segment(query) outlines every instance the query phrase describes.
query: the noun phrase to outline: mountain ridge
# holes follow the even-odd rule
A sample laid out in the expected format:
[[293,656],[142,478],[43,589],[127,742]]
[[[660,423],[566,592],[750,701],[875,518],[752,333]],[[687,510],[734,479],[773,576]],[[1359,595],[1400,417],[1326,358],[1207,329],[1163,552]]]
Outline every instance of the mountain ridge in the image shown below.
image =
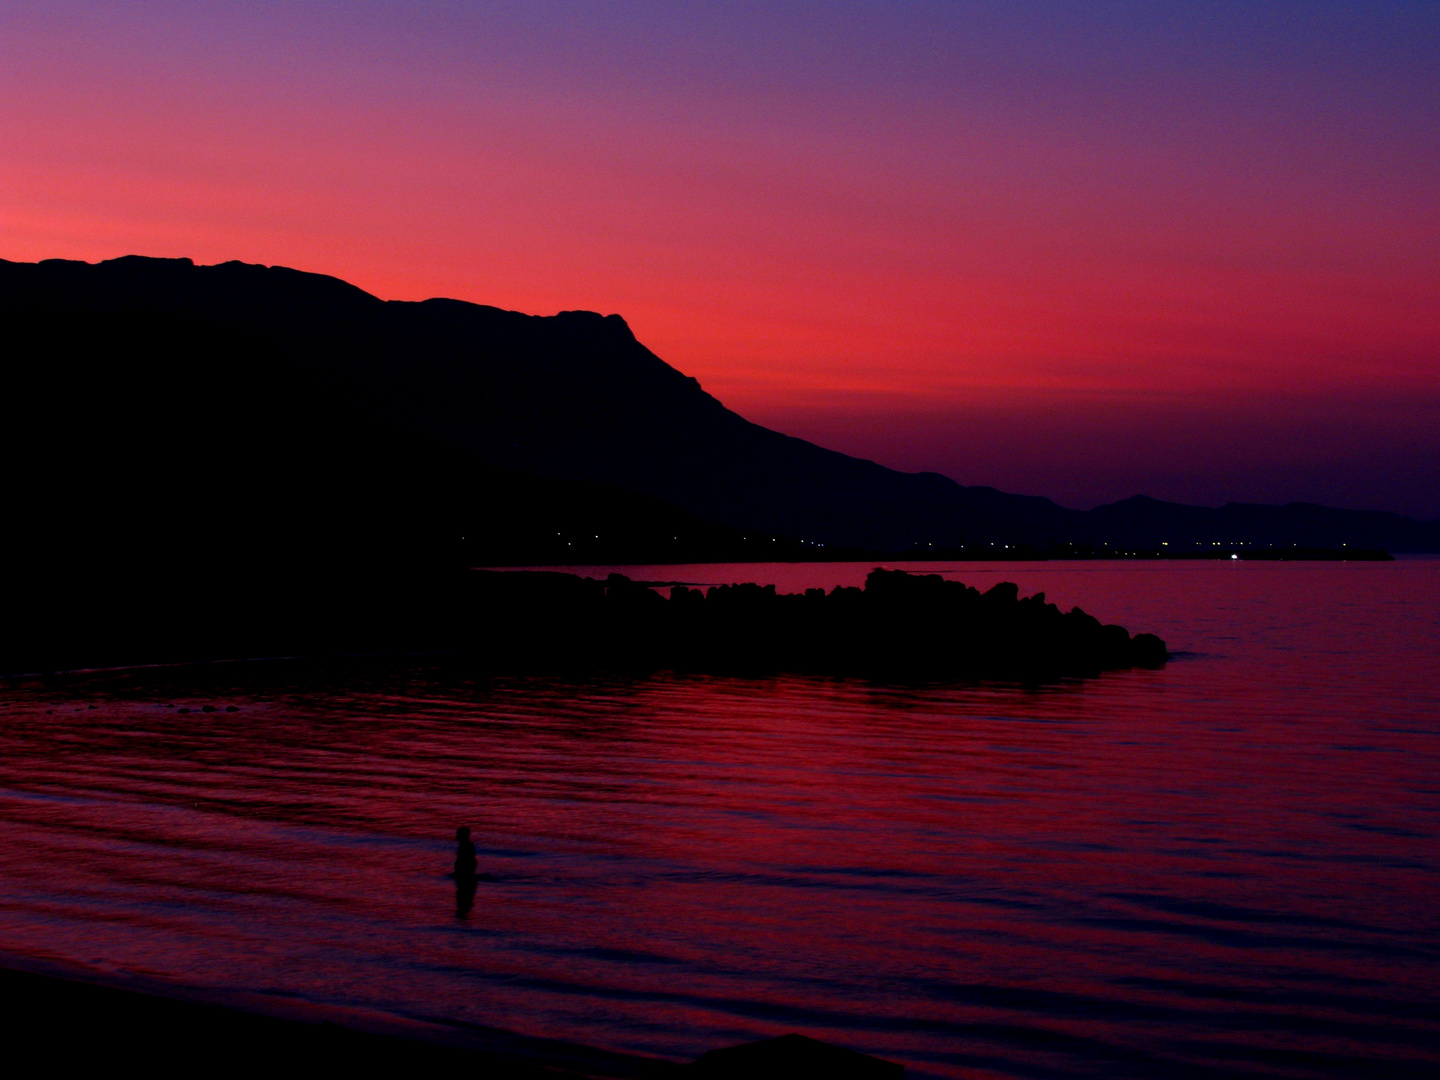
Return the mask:
[[[640,343],[623,317],[580,311],[536,316],[458,300],[384,301],[338,278],[235,261],[211,265],[128,256],[96,264],[59,260],[28,264],[0,261],[0,312],[9,324],[31,327],[30,339],[44,353],[43,324],[125,322],[137,340],[171,326],[187,326],[210,363],[166,368],[177,408],[192,408],[232,385],[269,410],[274,396],[304,383],[313,410],[374,421],[491,467],[563,481],[612,485],[664,501],[695,517],[721,526],[828,546],[895,552],[1011,544],[1141,547],[1212,544],[1380,547],[1402,551],[1440,551],[1440,525],[1377,511],[1346,511],[1306,504],[1198,507],[1137,496],[1084,512],[1039,496],[1012,495],[987,486],[965,486],[936,472],[904,473],[756,425],[737,414]],[[143,347],[129,351],[136,372],[147,371]]]

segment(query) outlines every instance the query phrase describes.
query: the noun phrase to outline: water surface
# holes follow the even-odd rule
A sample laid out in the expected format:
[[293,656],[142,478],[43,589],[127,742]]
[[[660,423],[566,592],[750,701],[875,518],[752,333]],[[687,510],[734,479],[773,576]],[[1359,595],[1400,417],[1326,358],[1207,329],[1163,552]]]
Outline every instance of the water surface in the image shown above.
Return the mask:
[[[902,685],[820,678],[458,678],[432,663],[157,671],[0,683],[0,950],[24,961],[77,964],[118,977],[384,1016],[486,1026],[684,1061],[713,1046],[794,1030],[902,1061],[915,1076],[1430,1076],[1440,1067],[1440,561],[1371,564],[1139,563],[958,564],[947,574],[983,588],[1000,579],[1166,638],[1179,657],[1166,667],[1036,688],[996,684]],[[868,564],[621,568],[637,579],[692,582],[775,581],[783,590],[860,582]],[[484,874],[473,910],[457,917],[447,869],[455,825],[473,827]]]

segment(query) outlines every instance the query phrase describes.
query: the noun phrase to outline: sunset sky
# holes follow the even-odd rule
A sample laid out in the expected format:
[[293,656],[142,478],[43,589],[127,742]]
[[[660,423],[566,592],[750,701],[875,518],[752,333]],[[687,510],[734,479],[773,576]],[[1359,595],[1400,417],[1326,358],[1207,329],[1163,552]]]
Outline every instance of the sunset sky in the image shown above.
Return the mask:
[[386,299],[448,296],[543,314],[576,307],[623,314],[642,341],[749,419],[884,463],[1088,506],[1138,493],[1197,502],[1306,500],[1440,517],[1440,3],[1083,2],[729,4],[549,3],[0,3],[0,257],[104,259],[130,253],[281,264],[342,277]]

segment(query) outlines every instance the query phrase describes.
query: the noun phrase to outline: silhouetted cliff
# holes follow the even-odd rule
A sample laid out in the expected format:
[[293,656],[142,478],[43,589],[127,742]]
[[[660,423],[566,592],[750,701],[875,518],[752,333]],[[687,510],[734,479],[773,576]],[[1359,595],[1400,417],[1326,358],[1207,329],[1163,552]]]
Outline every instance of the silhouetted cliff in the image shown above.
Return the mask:
[[643,559],[671,522],[719,541],[828,545],[894,552],[1021,543],[1122,548],[1222,544],[1440,550],[1440,524],[1308,506],[1193,508],[1138,498],[1086,513],[929,474],[904,474],[759,427],[732,412],[639,344],[620,317],[568,311],[545,319],[457,301],[384,302],[336,279],[279,268],[130,257],[96,265],[71,262],[0,263],[0,310],[8,339],[3,377],[14,420],[5,437],[19,507],[49,507],[56,526],[46,540],[100,554],[117,533],[158,530],[156,544],[178,553],[260,547],[414,553],[483,540],[515,552],[549,532],[587,531],[573,513],[568,524],[526,517],[535,506],[574,507],[576,490],[532,482],[535,500],[506,503],[504,476],[522,474],[607,487],[591,506],[645,496],[611,521],[654,519]]
[[373,575],[377,567],[773,557],[776,541],[700,519],[662,500],[605,483],[540,477],[495,466],[417,420],[408,424],[386,407],[387,391],[365,372],[388,364],[403,386],[405,357],[393,341],[379,362],[363,312],[386,306],[340,283],[287,272],[258,271],[270,288],[253,291],[220,280],[213,294],[182,287],[195,267],[147,260],[123,260],[96,268],[80,264],[0,265],[0,304],[7,340],[0,375],[8,411],[0,443],[6,466],[6,517],[0,547],[12,570],[44,564],[65,566],[67,578],[204,574],[222,565],[230,575],[288,573],[352,564]]

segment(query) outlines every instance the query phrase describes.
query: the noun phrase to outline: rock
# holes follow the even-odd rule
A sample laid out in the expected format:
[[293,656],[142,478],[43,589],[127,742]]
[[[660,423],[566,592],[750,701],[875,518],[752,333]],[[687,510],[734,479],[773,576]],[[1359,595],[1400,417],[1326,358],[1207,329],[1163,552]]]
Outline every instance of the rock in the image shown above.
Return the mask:
[[1143,633],[1135,635],[1132,641],[1132,657],[1137,667],[1158,668],[1163,666],[1169,658],[1169,653],[1163,640],[1154,634]]
[[1136,666],[1160,666],[1167,657],[1163,642],[1149,634],[1138,645],[1124,626],[1103,623],[1077,608],[1064,614],[1041,594],[1021,599],[1017,584],[1003,581],[985,592],[942,577],[876,569],[863,588],[808,589],[803,594],[780,594],[773,585],[740,584],[698,589],[676,584],[668,595],[617,574],[603,582],[550,572],[473,572],[466,608],[486,612],[465,648],[491,668],[600,666],[738,673],[786,671],[845,676],[997,678],[1044,681]]

